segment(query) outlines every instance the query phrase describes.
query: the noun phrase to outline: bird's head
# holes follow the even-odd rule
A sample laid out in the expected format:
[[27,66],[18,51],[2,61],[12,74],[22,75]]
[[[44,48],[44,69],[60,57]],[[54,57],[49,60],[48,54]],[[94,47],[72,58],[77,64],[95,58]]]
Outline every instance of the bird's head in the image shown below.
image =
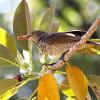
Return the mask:
[[32,32],[32,33],[27,35],[17,36],[17,40],[31,40],[36,43],[38,42],[40,38],[45,32],[43,32],[39,30],[35,30],[33,31]]

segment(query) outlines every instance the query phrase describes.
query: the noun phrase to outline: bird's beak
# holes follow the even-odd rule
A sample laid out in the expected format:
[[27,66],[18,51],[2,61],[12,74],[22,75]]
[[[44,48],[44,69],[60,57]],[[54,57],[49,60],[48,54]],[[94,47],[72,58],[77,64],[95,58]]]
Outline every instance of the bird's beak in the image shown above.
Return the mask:
[[17,36],[17,40],[32,40],[32,36],[30,35],[25,35],[21,36]]

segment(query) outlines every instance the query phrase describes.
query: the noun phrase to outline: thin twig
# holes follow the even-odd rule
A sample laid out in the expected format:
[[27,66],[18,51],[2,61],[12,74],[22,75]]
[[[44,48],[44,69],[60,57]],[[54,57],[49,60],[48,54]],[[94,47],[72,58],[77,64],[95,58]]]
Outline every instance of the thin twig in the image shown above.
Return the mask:
[[36,92],[37,92],[38,88],[36,88],[32,94],[28,97],[28,100],[32,100],[32,99]]
[[[90,28],[86,33],[76,45],[70,49],[68,53],[65,54],[65,55],[64,59],[67,63],[71,57],[75,54],[77,50],[82,49],[83,49],[86,43],[96,30],[98,28],[96,27],[100,25],[100,17],[98,17],[95,22],[94,22]],[[65,63],[63,60],[59,60],[54,66],[53,64],[52,70],[56,70],[62,67]]]

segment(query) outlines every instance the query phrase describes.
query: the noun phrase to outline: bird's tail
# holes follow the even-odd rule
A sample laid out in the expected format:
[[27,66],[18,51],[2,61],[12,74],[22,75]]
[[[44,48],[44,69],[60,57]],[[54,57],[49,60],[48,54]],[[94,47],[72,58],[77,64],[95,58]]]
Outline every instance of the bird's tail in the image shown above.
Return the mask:
[[83,51],[86,53],[91,54],[100,54],[100,39],[89,39],[91,40],[87,41],[88,46],[86,48],[85,47]]

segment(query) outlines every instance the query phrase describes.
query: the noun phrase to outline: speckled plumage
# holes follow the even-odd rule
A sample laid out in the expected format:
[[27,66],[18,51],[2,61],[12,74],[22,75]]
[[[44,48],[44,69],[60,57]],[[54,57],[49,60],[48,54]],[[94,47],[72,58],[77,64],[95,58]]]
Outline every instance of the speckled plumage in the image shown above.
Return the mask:
[[[81,38],[86,32],[84,31],[74,31],[64,32],[52,33],[50,34],[39,30],[35,30],[37,31],[34,31],[30,34],[26,36],[19,36],[18,38],[19,40],[23,40],[26,39],[31,40],[36,43],[39,47],[39,48],[41,51],[46,53],[50,55],[57,56],[55,55],[60,55],[66,51],[67,51],[71,48],[78,42],[79,42]],[[90,46],[98,43],[87,41],[87,44],[83,47],[86,48],[88,46]],[[80,47],[79,50],[81,51],[83,50],[80,50]]]
[[[38,42],[38,45],[41,51],[46,53],[50,55],[57,56],[55,55],[60,55],[66,51],[67,51],[75,45],[81,38],[78,34],[79,32],[81,36],[82,35],[85,35],[82,33],[86,33],[82,31],[83,32],[79,31],[72,31],[70,32],[63,32],[59,33],[61,32],[57,33],[53,33],[49,34],[47,33],[43,33],[43,34],[37,42]],[[77,32],[76,35],[72,34],[73,33],[74,33]],[[86,47],[89,45],[84,46]]]

